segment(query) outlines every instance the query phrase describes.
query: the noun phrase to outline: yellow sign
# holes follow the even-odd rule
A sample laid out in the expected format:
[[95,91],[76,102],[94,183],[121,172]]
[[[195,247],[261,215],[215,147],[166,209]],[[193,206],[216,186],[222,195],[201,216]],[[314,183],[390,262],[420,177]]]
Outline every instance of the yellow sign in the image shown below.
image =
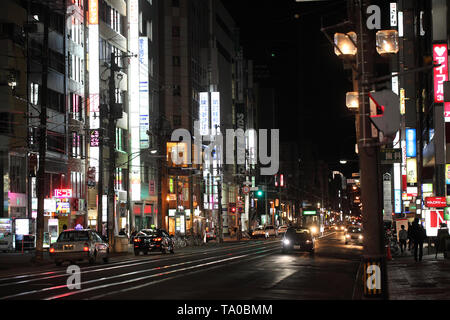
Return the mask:
[[417,178],[417,159],[415,158],[409,158],[411,159],[407,159],[407,183],[412,184],[413,184],[417,183],[418,179]]
[[89,24],[92,25],[97,25],[98,23],[99,11],[98,4],[98,0],[89,0]]

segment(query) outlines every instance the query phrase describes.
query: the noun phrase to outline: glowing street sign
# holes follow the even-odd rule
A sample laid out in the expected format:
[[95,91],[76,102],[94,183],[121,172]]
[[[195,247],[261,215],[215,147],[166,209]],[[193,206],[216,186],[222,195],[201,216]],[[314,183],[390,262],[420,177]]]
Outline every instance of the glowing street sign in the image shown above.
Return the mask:
[[407,146],[406,144],[407,150],[407,157],[410,158],[415,158],[417,155],[417,150],[416,133],[416,129],[406,129],[406,140]]
[[200,135],[204,136],[209,135],[209,93],[207,92],[202,92],[199,94],[200,104],[199,108],[200,128]]
[[148,37],[139,37],[139,91],[140,119],[140,148],[145,149],[149,148],[149,137],[147,133],[149,129],[149,82],[148,53]]
[[98,25],[99,10],[98,5],[98,0],[89,0],[89,24],[92,25]]
[[54,192],[54,197],[57,198],[72,198],[73,195],[72,190],[73,189],[55,189]]
[[212,92],[211,95],[211,121],[212,133],[217,136],[220,132],[220,93],[218,92]]
[[439,44],[433,44],[433,61],[437,64],[441,66],[434,68],[434,95],[435,103],[444,103],[444,82],[449,81],[448,70],[448,48],[446,43]]

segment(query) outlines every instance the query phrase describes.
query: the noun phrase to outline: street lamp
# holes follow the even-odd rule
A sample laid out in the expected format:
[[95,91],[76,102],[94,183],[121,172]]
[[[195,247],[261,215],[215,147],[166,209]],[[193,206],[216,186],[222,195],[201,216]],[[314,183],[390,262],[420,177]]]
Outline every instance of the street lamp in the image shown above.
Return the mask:
[[348,33],[335,33],[334,38],[335,50],[335,54],[338,56],[355,56],[357,53],[357,49],[356,45],[357,41],[357,36],[355,32],[350,32]]
[[376,49],[379,54],[383,56],[393,54],[397,54],[399,50],[399,38],[398,31],[394,30],[381,30],[376,33]]
[[359,93],[357,92],[348,92],[346,95],[346,106],[350,109],[356,110],[359,109]]

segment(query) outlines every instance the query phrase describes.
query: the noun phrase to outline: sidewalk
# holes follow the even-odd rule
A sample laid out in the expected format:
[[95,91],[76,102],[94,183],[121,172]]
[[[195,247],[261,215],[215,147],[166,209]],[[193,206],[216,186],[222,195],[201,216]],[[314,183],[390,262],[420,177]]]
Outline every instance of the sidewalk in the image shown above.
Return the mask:
[[434,253],[428,254],[428,249],[424,247],[424,256],[422,262],[415,262],[413,255],[409,251],[403,256],[395,256],[392,261],[388,262],[388,272],[389,294],[390,300],[450,300],[450,260],[444,259],[443,254],[439,254],[436,261]]

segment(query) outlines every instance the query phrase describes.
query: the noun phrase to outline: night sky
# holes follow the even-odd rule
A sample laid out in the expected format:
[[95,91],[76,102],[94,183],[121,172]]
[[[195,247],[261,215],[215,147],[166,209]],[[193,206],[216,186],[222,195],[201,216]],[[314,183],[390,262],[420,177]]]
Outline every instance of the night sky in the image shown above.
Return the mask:
[[[266,64],[271,68],[273,84],[277,92],[278,126],[281,130],[282,140],[310,141],[317,146],[318,157],[330,163],[339,162],[339,159],[355,159],[355,118],[345,105],[345,94],[352,89],[349,71],[344,71],[343,63],[335,54],[332,46],[321,31],[322,20],[325,27],[346,20],[346,1],[325,1],[317,3],[297,3],[293,0],[262,0],[258,1],[242,0],[224,0],[224,4],[235,20],[240,30],[241,44],[244,48],[245,58],[254,60],[256,64]],[[299,18],[294,18],[297,13]]]

